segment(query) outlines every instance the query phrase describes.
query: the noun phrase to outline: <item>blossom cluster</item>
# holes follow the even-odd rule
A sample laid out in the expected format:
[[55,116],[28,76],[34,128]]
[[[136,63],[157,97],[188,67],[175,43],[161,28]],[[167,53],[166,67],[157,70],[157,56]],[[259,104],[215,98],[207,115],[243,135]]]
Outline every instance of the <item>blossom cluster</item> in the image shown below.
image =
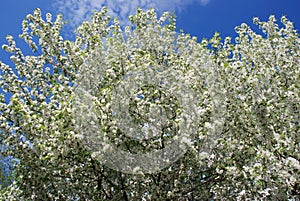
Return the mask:
[[[131,26],[121,27],[117,19],[113,20],[107,15],[107,8],[93,14],[91,21],[85,21],[77,28],[75,41],[64,40],[60,33],[63,23],[61,14],[53,22],[51,14],[47,14],[45,21],[39,9],[28,15],[22,23],[23,32],[20,36],[34,52],[25,56],[11,36],[7,36],[7,43],[2,48],[11,53],[12,67],[0,62],[0,85],[4,93],[0,95],[0,127],[6,149],[1,153],[19,160],[14,169],[14,182],[0,193],[0,199],[7,200],[215,200],[231,199],[240,200],[299,200],[300,144],[299,134],[300,68],[300,38],[292,23],[285,17],[280,18],[282,25],[278,25],[273,15],[265,22],[257,18],[252,21],[261,29],[262,34],[254,32],[246,23],[236,27],[237,36],[234,42],[227,36],[223,41],[217,32],[211,39],[200,40],[187,34],[176,32],[176,19],[167,12],[158,17],[153,9],[146,11],[140,9],[130,18]],[[4,100],[6,93],[12,95],[8,103]],[[155,156],[156,161],[148,161]],[[132,157],[138,155],[138,160]]]

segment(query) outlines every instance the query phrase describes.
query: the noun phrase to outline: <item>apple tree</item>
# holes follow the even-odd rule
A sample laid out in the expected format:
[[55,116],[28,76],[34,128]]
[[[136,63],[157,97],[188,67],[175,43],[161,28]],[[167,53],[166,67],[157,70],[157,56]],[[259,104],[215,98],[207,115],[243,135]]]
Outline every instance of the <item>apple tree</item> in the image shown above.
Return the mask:
[[[199,42],[197,38],[176,30],[176,18],[167,12],[158,17],[153,9],[146,11],[137,8],[137,13],[129,18],[131,26],[121,27],[117,19],[112,20],[106,13],[108,9],[104,8],[99,12],[95,12],[92,18],[77,28],[75,41],[65,40],[60,33],[64,23],[60,14],[53,20],[49,12],[44,19],[39,8],[25,18],[22,24],[23,33],[19,36],[33,49],[31,54],[25,55],[11,36],[7,36],[7,44],[3,45],[4,50],[11,53],[12,66],[0,62],[1,71],[0,84],[2,89],[0,109],[0,126],[6,148],[2,154],[19,160],[14,167],[14,181],[0,196],[3,200],[188,200],[231,199],[276,200],[299,199],[300,191],[299,177],[300,167],[299,111],[300,91],[300,43],[299,36],[292,23],[285,17],[280,18],[282,25],[278,25],[273,15],[265,22],[254,17],[254,24],[258,25],[263,33],[256,33],[246,23],[235,28],[238,35],[232,43],[230,36],[222,40],[218,32],[210,39],[204,39]],[[11,94],[9,102],[4,101]]]

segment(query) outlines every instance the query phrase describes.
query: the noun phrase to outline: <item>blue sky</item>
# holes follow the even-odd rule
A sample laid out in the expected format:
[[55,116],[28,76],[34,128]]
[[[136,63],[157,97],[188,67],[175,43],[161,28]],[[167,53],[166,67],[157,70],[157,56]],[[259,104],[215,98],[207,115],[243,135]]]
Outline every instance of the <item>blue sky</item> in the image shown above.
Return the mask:
[[[121,19],[121,23],[126,24],[128,15],[134,13],[137,6],[145,9],[150,7],[154,7],[160,12],[168,10],[175,10],[177,17],[177,27],[199,38],[210,38],[215,31],[221,32],[222,37],[229,36],[235,36],[234,27],[244,22],[248,24],[252,24],[252,18],[256,16],[266,21],[270,14],[275,14],[279,20],[282,15],[286,15],[290,20],[294,22],[296,29],[300,29],[300,11],[299,13],[300,4],[300,0],[203,0],[41,0],[1,0],[0,7],[0,44],[5,43],[5,36],[9,34],[17,38],[21,31],[21,23],[25,16],[33,11],[37,7],[41,8],[44,15],[50,11],[52,14],[63,13],[66,19],[70,20],[67,31],[71,33],[72,29],[85,19],[88,19],[90,12],[98,9],[105,5],[110,7],[110,15],[117,16]],[[0,60],[9,63],[8,58],[10,56],[0,49]],[[21,47],[25,44],[17,40],[17,42]]]

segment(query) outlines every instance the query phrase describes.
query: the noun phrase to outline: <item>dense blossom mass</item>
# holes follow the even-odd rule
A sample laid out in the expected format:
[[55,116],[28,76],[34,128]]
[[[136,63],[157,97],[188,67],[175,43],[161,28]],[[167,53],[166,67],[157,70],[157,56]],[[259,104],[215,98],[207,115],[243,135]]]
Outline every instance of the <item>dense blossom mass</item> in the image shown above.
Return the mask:
[[32,48],[33,54],[24,55],[11,36],[7,36],[7,43],[2,48],[11,54],[12,66],[0,62],[0,85],[2,90],[0,108],[1,154],[17,159],[12,174],[12,182],[0,189],[0,200],[217,200],[300,200],[300,141],[299,137],[300,67],[300,36],[286,17],[281,17],[281,25],[277,24],[273,15],[266,22],[254,17],[254,24],[260,28],[261,33],[255,33],[246,23],[236,27],[237,36],[232,43],[230,36],[222,40],[218,32],[210,39],[199,40],[183,32],[176,32],[176,19],[167,12],[158,17],[153,9],[146,11],[138,9],[135,15],[129,17],[131,26],[121,27],[117,19],[112,20],[107,14],[107,9],[103,8],[100,12],[95,12],[91,20],[83,22],[76,30],[76,41],[66,40],[59,34],[64,23],[60,14],[53,22],[51,14],[47,14],[44,20],[39,9],[28,15],[22,24],[23,33],[19,36]]

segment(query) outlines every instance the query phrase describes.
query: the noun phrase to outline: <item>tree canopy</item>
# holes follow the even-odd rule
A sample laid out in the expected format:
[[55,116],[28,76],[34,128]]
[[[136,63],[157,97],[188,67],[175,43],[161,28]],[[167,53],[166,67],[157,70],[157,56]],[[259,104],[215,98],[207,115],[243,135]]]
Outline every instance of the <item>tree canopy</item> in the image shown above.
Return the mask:
[[[211,39],[198,39],[182,32],[176,32],[176,18],[167,12],[160,16],[152,9],[145,11],[138,9],[135,15],[129,17],[131,26],[121,27],[117,19],[112,20],[107,14],[105,7],[77,28],[75,41],[64,40],[60,33],[64,23],[60,14],[53,20],[49,12],[44,20],[39,9],[28,15],[22,23],[23,32],[20,36],[32,50],[32,54],[24,55],[11,36],[7,36],[7,43],[1,47],[11,54],[12,66],[0,62],[0,85],[4,93],[0,97],[0,127],[6,148],[1,152],[5,156],[10,156],[20,161],[14,165],[14,182],[1,191],[0,199],[9,200],[219,200],[227,199],[244,200],[296,200],[300,198],[299,174],[300,170],[299,108],[300,94],[300,42],[298,33],[286,17],[282,17],[280,26],[273,15],[266,22],[256,18],[252,21],[263,31],[257,34],[246,23],[236,27],[237,37],[231,43],[231,37],[221,38],[217,32]],[[9,102],[5,102],[5,92],[12,95]]]

